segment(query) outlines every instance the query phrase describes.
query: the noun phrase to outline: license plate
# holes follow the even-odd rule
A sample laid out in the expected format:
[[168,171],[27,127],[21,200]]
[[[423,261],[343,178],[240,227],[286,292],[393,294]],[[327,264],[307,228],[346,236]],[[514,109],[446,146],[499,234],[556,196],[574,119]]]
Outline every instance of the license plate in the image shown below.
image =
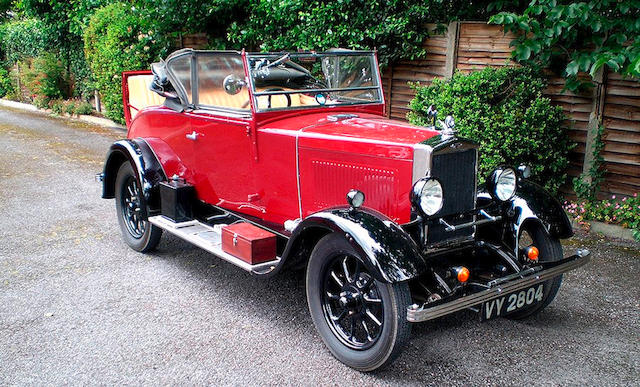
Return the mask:
[[483,320],[488,320],[497,317],[504,316],[522,309],[539,302],[543,300],[543,295],[544,283],[539,283],[528,288],[522,289],[486,302],[482,304],[480,318]]

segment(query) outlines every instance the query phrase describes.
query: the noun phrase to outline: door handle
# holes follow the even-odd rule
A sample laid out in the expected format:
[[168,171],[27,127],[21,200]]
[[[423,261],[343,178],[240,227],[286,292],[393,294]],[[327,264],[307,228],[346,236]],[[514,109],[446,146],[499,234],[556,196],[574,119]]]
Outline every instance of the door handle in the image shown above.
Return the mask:
[[186,138],[193,141],[197,140],[197,139],[200,134],[195,131],[192,131],[192,133],[186,134]]

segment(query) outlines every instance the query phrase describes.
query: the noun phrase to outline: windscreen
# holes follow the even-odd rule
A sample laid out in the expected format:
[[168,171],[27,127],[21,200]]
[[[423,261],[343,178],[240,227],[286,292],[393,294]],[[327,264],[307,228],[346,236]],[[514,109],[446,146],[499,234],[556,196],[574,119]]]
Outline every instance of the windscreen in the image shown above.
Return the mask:
[[378,69],[373,53],[346,51],[337,51],[333,53],[288,53],[250,54],[248,58],[255,105],[258,111],[339,105],[382,103]]

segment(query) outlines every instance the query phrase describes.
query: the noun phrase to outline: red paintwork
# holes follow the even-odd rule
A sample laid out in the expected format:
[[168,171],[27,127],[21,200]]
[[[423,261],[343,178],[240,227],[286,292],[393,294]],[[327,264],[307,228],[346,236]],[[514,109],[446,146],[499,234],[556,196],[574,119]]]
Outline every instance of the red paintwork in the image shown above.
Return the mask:
[[[340,106],[254,113],[245,119],[225,117],[214,112],[178,113],[164,107],[152,107],[141,110],[129,125],[128,138],[144,137],[158,157],[168,176],[179,175],[195,186],[198,197],[205,202],[260,218],[266,221],[281,224],[288,220],[303,217],[326,208],[346,204],[346,193],[351,189],[361,189],[366,196],[365,206],[379,211],[400,224],[410,221],[409,193],[412,185],[413,145],[437,134],[431,130],[384,118],[384,103],[368,105]],[[354,113],[359,117],[333,122],[326,117],[340,113]],[[199,135],[196,141],[189,140],[184,136],[194,131]],[[297,169],[301,172],[298,182]]]

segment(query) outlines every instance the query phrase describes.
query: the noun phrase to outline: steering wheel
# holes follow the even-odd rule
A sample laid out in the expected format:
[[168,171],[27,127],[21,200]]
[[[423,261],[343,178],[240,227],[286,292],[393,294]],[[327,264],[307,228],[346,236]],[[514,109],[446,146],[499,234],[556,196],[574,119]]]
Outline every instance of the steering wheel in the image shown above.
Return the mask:
[[[287,107],[291,107],[292,103],[292,102],[291,98],[289,94],[284,94],[287,100]],[[268,91],[284,91],[284,89],[282,88],[269,88],[264,91],[270,92]],[[271,109],[271,99],[272,95],[268,95],[268,104],[267,108]]]

